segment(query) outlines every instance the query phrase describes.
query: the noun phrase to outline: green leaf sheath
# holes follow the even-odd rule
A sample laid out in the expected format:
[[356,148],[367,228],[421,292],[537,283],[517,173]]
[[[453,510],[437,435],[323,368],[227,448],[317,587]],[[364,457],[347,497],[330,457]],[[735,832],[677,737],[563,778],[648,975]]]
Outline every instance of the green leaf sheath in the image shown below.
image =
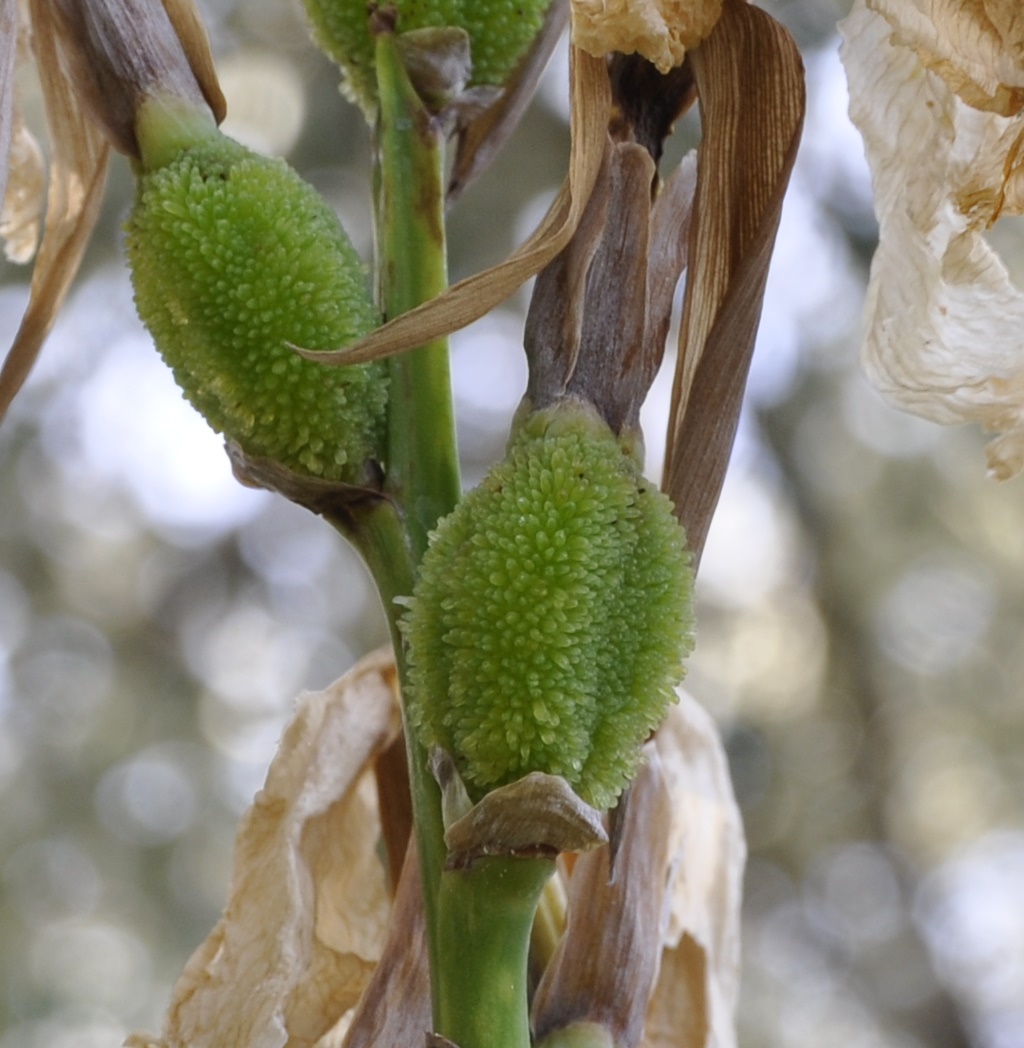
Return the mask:
[[[551,0],[396,0],[397,32],[403,32],[431,27],[451,26],[464,29],[469,36],[473,63],[471,85],[502,85],[542,25]],[[344,70],[348,92],[368,111],[372,111],[376,98],[373,42],[369,28],[366,0],[304,0],[316,43]]]
[[574,409],[540,413],[525,424],[511,442],[508,454],[439,526],[423,563],[406,629],[411,663],[411,720],[426,746],[439,745],[451,752],[475,797],[535,770],[563,776],[585,800],[599,808],[609,807],[637,770],[640,744],[662,719],[682,675],[682,658],[692,645],[692,578],[683,534],[668,500],[646,479],[609,430],[589,414]]
[[387,380],[384,366],[325,367],[297,356],[288,343],[311,349],[336,349],[371,331],[377,321],[361,262],[331,208],[282,161],[262,157],[219,134],[179,153],[169,164],[141,175],[125,239],[138,311],[185,394],[215,430],[238,442],[249,455],[269,458],[293,470],[327,480],[358,481],[366,459],[379,456],[384,437]]

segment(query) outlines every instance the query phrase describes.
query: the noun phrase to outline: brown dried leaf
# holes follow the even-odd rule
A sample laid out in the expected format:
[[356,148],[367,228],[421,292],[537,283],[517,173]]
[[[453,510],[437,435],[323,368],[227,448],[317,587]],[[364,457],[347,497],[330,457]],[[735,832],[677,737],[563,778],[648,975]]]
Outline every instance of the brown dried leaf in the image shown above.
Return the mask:
[[723,0],[572,0],[574,42],[589,53],[599,56],[614,52],[626,54],[638,53],[650,61],[663,73],[683,62],[686,51],[698,45],[708,36],[721,14]]
[[103,4],[83,3],[79,0],[50,0],[61,37],[59,44],[66,66],[63,73],[71,80],[70,89],[119,151],[133,157],[140,157],[135,128],[138,111],[151,96],[184,100],[192,110],[202,111],[206,100],[176,30],[161,0],[103,0]]
[[966,106],[940,77],[926,72],[914,51],[898,44],[890,24],[859,0],[841,27],[845,40],[842,51],[851,93],[851,116],[861,131],[873,176],[880,231],[865,306],[865,338],[861,355],[870,380],[893,405],[941,423],[975,422],[1002,434],[987,447],[989,471],[999,479],[1009,478],[1024,469],[1024,361],[1019,350],[1024,321],[1024,293],[1012,284],[1003,263],[983,235],[1001,214],[1024,214],[1024,113],[1010,119]]
[[109,148],[100,132],[82,110],[69,77],[69,59],[61,50],[53,0],[29,0],[33,31],[33,43],[39,68],[52,145],[52,155],[45,225],[32,280],[28,307],[0,374],[0,420],[27,377],[75,275],[100,209]]
[[784,195],[797,150],[804,111],[803,67],[796,45],[787,31],[763,11],[740,0],[725,0],[721,17],[708,39],[690,54],[700,100],[703,138],[698,150],[697,186],[690,231],[689,268],[669,426],[663,488],[673,498],[697,565],[719,494],[732,446],[760,315],[766,279]]
[[7,159],[13,135],[14,121],[14,78],[18,54],[19,26],[17,0],[0,0],[0,203],[5,199],[8,172]]
[[453,285],[437,297],[393,319],[350,347],[331,352],[297,350],[321,363],[349,364],[387,357],[443,337],[474,322],[502,302],[555,257],[570,240],[592,192],[602,160],[610,101],[609,87],[603,61],[573,47],[571,65],[571,90],[574,115],[568,177],[540,226],[526,242],[505,261]]
[[224,917],[189,962],[175,987],[162,1036],[129,1040],[137,1048],[294,1048],[316,1044],[359,999],[382,952],[389,908],[385,874],[378,855],[379,830],[372,764],[399,730],[394,664],[389,651],[371,654],[326,691],[301,695],[296,715],[286,731],[262,789],[245,815],[237,839],[233,880]]
[[954,92],[970,106],[1008,116],[1018,113],[1024,106],[1024,10],[1018,0],[868,0],[868,7],[884,17],[894,31],[893,42],[911,49],[926,68],[939,75]]

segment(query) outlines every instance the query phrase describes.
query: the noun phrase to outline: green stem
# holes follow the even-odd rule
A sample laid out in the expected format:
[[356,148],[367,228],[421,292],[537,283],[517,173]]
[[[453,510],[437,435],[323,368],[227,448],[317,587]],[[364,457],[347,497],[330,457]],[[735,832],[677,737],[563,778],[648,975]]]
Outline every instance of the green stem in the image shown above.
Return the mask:
[[469,869],[445,871],[441,877],[438,916],[440,978],[436,999],[435,1024],[438,1032],[462,1048],[530,1048],[527,965],[532,925],[541,893],[554,870],[554,860],[543,858],[490,857],[476,861]]
[[[442,133],[411,84],[391,33],[381,33],[376,40],[376,62],[379,96],[375,179],[378,297],[386,320],[437,296],[448,285],[444,209],[444,154]],[[389,359],[388,455],[386,489],[406,513],[409,534],[417,560],[426,548],[428,534],[438,519],[451,511],[460,495],[453,407],[451,397],[447,341],[442,339]]]
[[[388,622],[402,694],[406,694],[408,666],[399,625],[404,608],[403,600],[411,595],[415,572],[415,560],[403,520],[393,502],[383,499],[360,510],[354,522],[331,520],[332,524],[358,549],[374,579]],[[426,753],[412,732],[406,731],[406,737],[415,827],[419,852],[425,914],[431,954],[431,970],[436,970],[435,952],[439,879],[446,855],[443,833],[439,788],[429,772]]]
[[[453,509],[461,493],[446,340],[439,340],[389,359],[388,441],[384,491],[400,515],[377,521],[378,535],[364,535],[361,547],[380,587],[392,633],[402,693],[407,695],[407,668],[394,597],[410,595],[416,570],[436,522]],[[378,302],[385,318],[394,317],[439,294],[448,285],[444,209],[444,158],[442,134],[409,80],[392,32],[383,31],[376,36],[375,56],[379,105],[375,141],[374,183]],[[435,1016],[438,1008],[438,895],[445,853],[438,787],[428,771],[425,751],[411,732],[407,731],[414,824],[419,851]],[[401,554],[401,571],[392,566],[391,558]]]

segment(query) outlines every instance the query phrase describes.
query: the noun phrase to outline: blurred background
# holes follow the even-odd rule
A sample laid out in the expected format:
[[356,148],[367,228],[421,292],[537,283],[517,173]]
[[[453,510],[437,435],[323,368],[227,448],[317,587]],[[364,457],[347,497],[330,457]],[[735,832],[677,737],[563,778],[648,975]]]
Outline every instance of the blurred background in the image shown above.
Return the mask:
[[[749,838],[740,1040],[744,1048],[1021,1048],[1024,1034],[1024,488],[986,480],[980,433],[940,428],[887,409],[857,371],[859,316],[875,229],[860,141],[849,124],[834,24],[849,5],[841,0],[781,0],[763,3],[794,32],[806,56],[810,102],[804,142],[784,214],[741,434],[701,571],[698,644],[688,686],[720,721]],[[158,1029],[173,979],[217,918],[227,889],[235,824],[260,783],[297,693],[326,685],[386,637],[382,618],[360,563],[325,524],[280,500],[236,485],[219,442],[183,402],[135,317],[119,241],[132,190],[127,165],[118,159],[83,273],[31,379],[0,434],[0,1048],[109,1048],[134,1029]],[[297,8],[274,0],[205,0],[205,10],[230,104],[230,132],[263,149],[285,155],[336,205],[359,249],[370,254],[368,136],[361,117],[338,95],[336,71],[310,47]],[[452,271],[457,278],[498,259],[529,231],[557,189],[568,153],[565,55],[555,58],[534,107],[496,166],[465,194],[451,220]],[[525,294],[454,339],[455,380],[467,486],[498,456],[526,377],[520,343]],[[26,300],[27,269],[0,265],[0,345],[8,346]],[[651,471],[661,457],[668,382],[660,380],[646,411]],[[1000,228],[1003,256],[1018,275],[1024,267],[1024,235]],[[38,122],[38,100],[26,82],[25,105]],[[684,127],[674,156],[690,145]]]

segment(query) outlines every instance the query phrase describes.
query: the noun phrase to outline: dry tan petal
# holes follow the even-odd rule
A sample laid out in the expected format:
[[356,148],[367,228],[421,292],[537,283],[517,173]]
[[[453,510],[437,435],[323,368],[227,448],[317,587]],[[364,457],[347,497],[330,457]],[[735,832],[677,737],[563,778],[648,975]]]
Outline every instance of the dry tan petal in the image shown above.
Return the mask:
[[37,141],[21,121],[15,108],[13,133],[10,141],[8,178],[0,220],[0,237],[4,242],[4,251],[7,258],[14,263],[26,263],[32,259],[38,247],[44,206],[46,184],[43,154]]
[[1024,11],[1019,0],[868,0],[868,7],[884,17],[894,30],[894,42],[912,49],[926,68],[941,76],[950,88],[968,105],[1008,116],[1018,113],[1024,106]]
[[859,0],[841,27],[845,38],[842,54],[850,87],[850,114],[861,132],[872,171],[880,231],[866,300],[863,360],[869,379],[895,406],[941,423],[976,422],[1002,435],[987,448],[989,473],[1003,480],[1024,469],[1024,358],[1020,351],[1024,317],[1024,294],[1011,283],[1004,265],[982,234],[1003,213],[1020,213],[1024,197],[1024,114],[1010,120],[966,106],[940,77],[926,72],[912,49],[894,45],[890,24]]
[[680,689],[678,702],[655,737],[657,749],[670,798],[671,823],[667,830],[668,878],[667,922],[664,928],[661,969],[647,1013],[644,1048],[731,1048],[736,1042],[734,1016],[739,986],[741,892],[746,850],[741,817],[734,797],[727,760],[716,725],[707,712],[689,695]]
[[325,691],[303,695],[271,765],[266,782],[244,818],[236,842],[235,867],[228,903],[222,920],[189,961],[175,988],[160,1039],[138,1036],[128,1044],[172,1048],[294,1048],[316,1044],[359,999],[384,948],[389,902],[385,874],[377,852],[379,825],[371,764],[399,730],[394,664],[389,652],[376,652]]
[[52,155],[45,225],[31,284],[29,305],[0,373],[0,419],[5,413],[12,399],[26,379],[74,277],[99,212],[109,149],[102,135],[80,107],[68,79],[68,63],[60,48],[52,0],[30,0],[34,47],[42,85],[52,145]]
[[708,35],[721,14],[723,0],[572,0],[572,37],[575,45],[598,57],[614,52],[626,54],[638,53],[653,63],[663,73],[682,63],[687,50],[696,46]]

